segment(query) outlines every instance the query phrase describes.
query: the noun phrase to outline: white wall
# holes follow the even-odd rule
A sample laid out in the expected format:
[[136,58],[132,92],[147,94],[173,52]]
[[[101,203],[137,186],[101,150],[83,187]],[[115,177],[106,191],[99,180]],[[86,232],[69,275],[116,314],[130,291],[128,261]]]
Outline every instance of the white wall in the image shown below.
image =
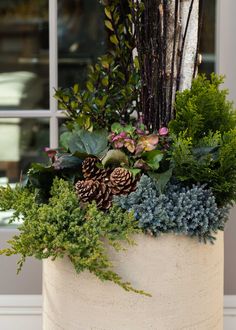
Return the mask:
[[39,295],[0,295],[0,330],[42,330],[42,297]]
[[[0,256],[0,295],[18,295],[22,294],[24,295],[29,294],[29,295],[42,293],[42,266],[41,262],[32,258],[28,259],[19,275],[16,274],[17,264],[18,259],[19,261],[19,256],[13,256],[9,257],[5,256]],[[8,227],[4,228],[0,228],[0,249],[7,247],[7,241],[11,239],[12,236],[17,234],[16,229],[12,229]],[[2,330],[1,326],[0,330]]]
[[[234,101],[236,107],[236,31],[236,20],[235,16],[236,10],[236,0],[218,0],[217,17],[217,33],[216,37],[217,43],[217,72],[226,76],[225,83],[225,87],[229,89],[229,93],[230,99]],[[228,222],[225,234],[225,294],[230,295],[236,295],[236,219],[236,206],[231,213],[230,221]]]

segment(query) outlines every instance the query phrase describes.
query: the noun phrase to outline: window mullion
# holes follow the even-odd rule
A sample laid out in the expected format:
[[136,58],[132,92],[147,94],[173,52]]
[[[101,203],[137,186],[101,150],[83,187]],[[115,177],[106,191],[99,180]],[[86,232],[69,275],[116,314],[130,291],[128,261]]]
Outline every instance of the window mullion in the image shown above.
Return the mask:
[[35,118],[50,117],[51,115],[51,111],[49,110],[0,110],[0,118]]
[[50,148],[54,148],[58,147],[58,129],[57,108],[57,100],[53,97],[54,93],[54,89],[58,87],[58,49],[57,26],[57,12],[58,14],[57,5],[57,0],[50,0],[49,3],[49,86],[50,92],[49,90],[50,100],[50,112],[51,116],[50,121]]

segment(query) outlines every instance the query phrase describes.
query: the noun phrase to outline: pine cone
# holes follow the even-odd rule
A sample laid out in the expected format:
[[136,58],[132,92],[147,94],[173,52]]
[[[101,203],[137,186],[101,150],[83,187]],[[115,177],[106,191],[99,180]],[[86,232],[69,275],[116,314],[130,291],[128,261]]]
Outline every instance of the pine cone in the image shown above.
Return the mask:
[[98,181],[88,180],[79,180],[75,185],[76,192],[81,201],[84,203],[92,201],[96,195],[98,191],[99,186],[99,182]]
[[97,207],[100,209],[105,210],[109,209],[112,203],[112,198],[111,189],[104,182],[100,182],[96,180],[93,180],[89,179],[91,180],[86,180],[78,181],[75,186],[76,192],[79,198],[83,203],[92,202],[93,200],[97,203]]
[[132,174],[126,169],[124,168],[118,167],[113,170],[113,171],[110,176],[110,180],[109,185],[111,189],[113,195],[126,195],[130,193],[136,189],[136,186],[137,180],[134,179]]
[[85,179],[90,179],[94,180],[103,181],[107,178],[109,174],[107,170],[99,168],[97,165],[97,164],[101,164],[101,161],[96,157],[88,157],[83,161],[82,165],[82,169],[83,175]]
[[101,182],[99,188],[98,193],[95,197],[95,200],[99,209],[106,210],[110,208],[112,204],[112,195],[111,190],[109,186],[103,182]]

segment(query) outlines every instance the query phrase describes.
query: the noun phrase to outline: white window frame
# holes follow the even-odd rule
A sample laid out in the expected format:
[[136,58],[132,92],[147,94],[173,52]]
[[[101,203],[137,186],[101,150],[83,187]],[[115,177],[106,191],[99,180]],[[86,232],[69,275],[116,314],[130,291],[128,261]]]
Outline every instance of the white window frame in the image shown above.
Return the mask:
[[48,22],[49,26],[49,109],[41,110],[42,109],[36,110],[31,109],[27,110],[0,110],[0,118],[49,118],[49,132],[50,148],[58,148],[58,119],[65,117],[65,114],[61,111],[58,110],[58,103],[54,96],[55,90],[58,86],[58,42],[57,25],[58,11],[57,0],[48,0],[49,12]]

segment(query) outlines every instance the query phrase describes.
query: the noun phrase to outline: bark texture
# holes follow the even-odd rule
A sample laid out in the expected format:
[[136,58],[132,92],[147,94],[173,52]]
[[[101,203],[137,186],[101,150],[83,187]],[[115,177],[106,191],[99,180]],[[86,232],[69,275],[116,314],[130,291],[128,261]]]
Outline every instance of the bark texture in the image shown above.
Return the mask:
[[196,71],[196,63],[198,47],[199,15],[199,0],[145,0],[141,1],[131,0],[132,4],[132,14],[134,23],[138,57],[140,65],[142,86],[140,98],[143,118],[145,123],[149,129],[154,130],[166,125],[175,115],[173,104],[175,99],[176,91],[192,87],[191,86],[192,79]]
[[[185,42],[183,50],[181,72],[179,90],[190,89],[192,81],[194,75],[195,67],[196,56],[198,41],[198,31],[199,23],[198,25],[199,17],[199,1],[195,0],[181,0],[181,9],[180,14],[182,27],[181,28],[182,34],[181,38],[183,42],[185,36]],[[183,34],[186,33],[186,36]]]

